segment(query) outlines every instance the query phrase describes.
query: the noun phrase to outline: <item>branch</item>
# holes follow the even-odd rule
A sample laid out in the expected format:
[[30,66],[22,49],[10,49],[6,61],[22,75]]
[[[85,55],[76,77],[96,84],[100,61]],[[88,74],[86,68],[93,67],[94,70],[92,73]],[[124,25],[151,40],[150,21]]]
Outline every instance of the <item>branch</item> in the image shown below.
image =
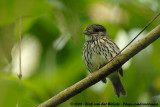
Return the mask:
[[19,80],[19,84],[21,87],[21,81],[22,75],[21,62],[21,40],[22,26],[22,18],[20,16],[19,23],[19,72],[18,76]]
[[117,56],[111,61],[106,65],[100,69],[98,71],[91,74],[82,80],[78,82],[70,87],[61,92],[55,96],[54,96],[48,100],[37,106],[38,107],[53,107],[58,105],[64,102],[74,96],[91,86],[98,82],[99,81],[103,78],[104,78],[109,75],[121,66],[131,58],[143,49],[149,45],[153,42],[160,37],[160,25],[159,25],[155,28],[145,36],[132,45],[119,55]]

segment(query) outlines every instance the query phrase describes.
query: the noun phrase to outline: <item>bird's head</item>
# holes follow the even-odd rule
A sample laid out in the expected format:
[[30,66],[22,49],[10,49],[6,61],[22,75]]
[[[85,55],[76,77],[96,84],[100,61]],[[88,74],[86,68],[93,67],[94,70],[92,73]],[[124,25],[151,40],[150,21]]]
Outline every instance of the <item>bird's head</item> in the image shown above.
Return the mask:
[[91,24],[93,25],[89,25],[83,33],[84,34],[86,35],[86,40],[89,40],[94,37],[101,36],[106,36],[107,35],[106,32],[105,26],[104,28],[102,25],[95,24]]
[[98,34],[96,35],[102,34],[100,35],[105,35],[106,34],[106,30],[105,27],[104,27],[101,25],[95,24],[91,24],[93,25],[89,25],[83,33],[86,35],[90,36],[94,35]]

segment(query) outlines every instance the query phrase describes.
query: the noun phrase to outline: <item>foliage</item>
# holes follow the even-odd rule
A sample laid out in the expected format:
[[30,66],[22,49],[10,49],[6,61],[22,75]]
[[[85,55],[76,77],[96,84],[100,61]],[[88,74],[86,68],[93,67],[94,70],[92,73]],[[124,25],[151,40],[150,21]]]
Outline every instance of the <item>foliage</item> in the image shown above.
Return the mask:
[[[10,107],[18,105],[21,107],[30,107],[38,104],[44,101],[89,75],[87,70],[82,61],[82,51],[84,40],[83,30],[89,25],[95,23],[104,25],[107,29],[107,31],[111,38],[116,41],[121,48],[126,44],[158,13],[160,5],[160,1],[158,0],[115,0],[45,0],[13,0],[15,1],[7,0],[1,0],[0,3],[0,107]],[[100,82],[60,105],[62,107],[71,106],[70,103],[96,103],[119,102],[123,105],[123,102],[132,103],[136,103],[138,102],[143,103],[160,102],[160,78],[160,69],[159,64],[160,62],[159,53],[160,55],[159,40],[158,40],[143,51],[138,54],[124,66],[124,76],[122,81],[127,92],[127,96],[123,96],[118,99],[114,94],[110,81],[106,85]],[[17,76],[18,72],[18,49],[19,27],[19,17],[22,16],[22,76],[22,85],[19,87],[19,81]],[[143,33],[145,34],[159,24],[159,18]]]

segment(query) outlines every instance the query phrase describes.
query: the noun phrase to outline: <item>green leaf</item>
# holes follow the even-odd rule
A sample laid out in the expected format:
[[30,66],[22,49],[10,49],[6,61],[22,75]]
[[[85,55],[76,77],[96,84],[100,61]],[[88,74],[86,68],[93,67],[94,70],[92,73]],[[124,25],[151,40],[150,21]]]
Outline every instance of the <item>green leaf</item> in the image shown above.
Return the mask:
[[[6,64],[11,62],[11,51],[13,46],[15,42],[14,29],[14,24],[9,24],[11,25],[1,26],[0,27],[0,57],[1,57],[0,61],[0,65],[3,64],[1,65],[6,65]],[[4,68],[2,67],[0,66],[0,68]]]

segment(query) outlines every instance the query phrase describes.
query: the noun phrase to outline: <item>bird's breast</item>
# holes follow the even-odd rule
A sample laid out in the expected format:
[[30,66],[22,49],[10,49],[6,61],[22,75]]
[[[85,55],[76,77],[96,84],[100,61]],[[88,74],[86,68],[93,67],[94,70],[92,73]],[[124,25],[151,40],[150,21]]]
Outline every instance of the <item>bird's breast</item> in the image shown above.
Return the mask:
[[88,58],[89,58],[88,62],[89,60],[88,67],[89,71],[92,72],[96,71],[101,67],[106,64],[108,60],[107,59],[105,53],[107,53],[102,51],[102,47],[100,41],[95,41],[91,43],[87,46],[90,47],[86,50],[89,52],[86,52],[90,54]]
[[96,71],[101,67],[107,63],[107,60],[103,54],[100,55],[100,54],[93,52],[92,54],[92,58],[90,60],[91,64],[94,66],[92,70],[93,72]]

